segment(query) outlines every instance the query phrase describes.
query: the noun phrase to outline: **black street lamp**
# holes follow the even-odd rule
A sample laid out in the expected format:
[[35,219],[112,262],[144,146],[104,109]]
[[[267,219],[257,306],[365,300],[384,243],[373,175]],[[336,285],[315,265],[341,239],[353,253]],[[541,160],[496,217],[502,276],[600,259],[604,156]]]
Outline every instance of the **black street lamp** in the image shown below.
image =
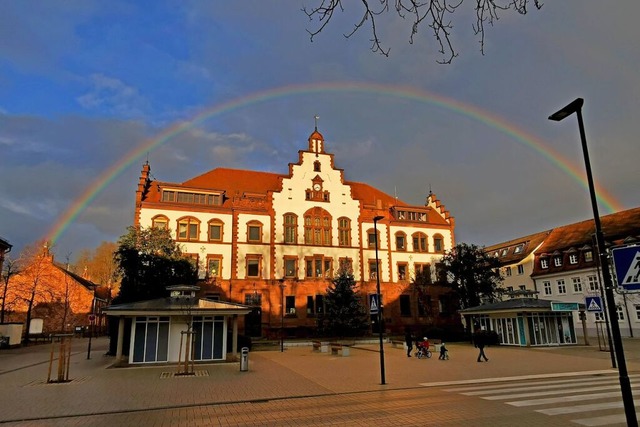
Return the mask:
[[627,371],[621,335],[617,317],[612,279],[599,215],[595,190],[590,163],[582,115],[582,107],[584,102],[583,98],[578,98],[565,107],[550,116],[549,120],[560,121],[574,113],[577,115],[588,184],[595,223],[595,231],[598,253],[602,270],[603,281],[608,313],[611,320],[611,332],[614,343],[614,348],[618,364],[619,378],[627,422],[628,426],[638,427],[638,425],[630,382]]
[[375,234],[375,248],[376,270],[376,285],[378,309],[377,312],[377,318],[379,334],[379,347],[380,359],[381,381],[382,386],[386,383],[385,378],[384,348],[383,345],[382,309],[380,283],[380,270],[378,254],[378,239],[377,222],[385,217],[382,216],[373,217]]
[[284,350],[284,292],[285,286],[284,279],[280,279],[280,283],[279,286],[281,290],[281,320],[280,341],[280,351],[283,352]]

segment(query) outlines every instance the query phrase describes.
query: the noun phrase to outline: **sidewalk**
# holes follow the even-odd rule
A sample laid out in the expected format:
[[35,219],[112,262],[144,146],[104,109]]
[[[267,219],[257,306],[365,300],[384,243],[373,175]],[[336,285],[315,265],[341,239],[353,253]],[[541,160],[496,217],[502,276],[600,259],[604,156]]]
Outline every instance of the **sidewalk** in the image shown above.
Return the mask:
[[[575,372],[614,373],[609,353],[599,351],[597,346],[583,347],[540,348],[487,347],[486,352],[490,362],[476,363],[477,350],[468,344],[448,344],[450,360],[408,358],[404,350],[385,345],[385,385],[381,385],[380,359],[377,345],[364,345],[352,349],[350,356],[344,357],[312,352],[310,346],[288,347],[284,350],[250,352],[248,372],[239,372],[239,363],[196,365],[196,377],[174,377],[176,366],[156,366],[109,368],[115,359],[104,355],[108,342],[106,337],[92,340],[91,360],[86,360],[88,339],[74,339],[70,368],[70,383],[46,384],[49,363],[50,343],[0,351],[0,400],[3,404],[0,413],[0,422],[43,419],[78,415],[120,413],[153,408],[173,408],[277,399],[289,397],[315,396],[389,389],[405,389],[459,382],[500,380],[507,377],[568,375]],[[624,341],[628,372],[640,372],[640,340],[628,339]]]

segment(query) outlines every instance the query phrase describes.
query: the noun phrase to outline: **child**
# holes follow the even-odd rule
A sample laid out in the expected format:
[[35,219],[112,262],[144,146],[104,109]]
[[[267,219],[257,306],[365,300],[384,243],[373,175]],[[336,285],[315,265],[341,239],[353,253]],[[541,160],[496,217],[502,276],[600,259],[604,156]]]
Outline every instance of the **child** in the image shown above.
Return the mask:
[[448,354],[448,350],[447,350],[444,342],[442,342],[440,348],[440,353],[439,360],[447,360],[449,359]]

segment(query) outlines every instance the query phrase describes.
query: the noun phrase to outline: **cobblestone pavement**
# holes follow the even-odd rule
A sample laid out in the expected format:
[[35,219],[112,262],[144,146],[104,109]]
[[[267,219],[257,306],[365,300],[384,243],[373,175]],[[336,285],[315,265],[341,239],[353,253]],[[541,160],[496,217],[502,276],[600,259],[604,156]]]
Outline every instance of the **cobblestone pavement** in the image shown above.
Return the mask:
[[[596,347],[529,348],[489,347],[486,352],[490,362],[476,363],[477,350],[468,344],[448,344],[451,360],[407,358],[404,350],[385,345],[385,385],[381,384],[380,361],[377,344],[354,347],[347,357],[312,352],[311,346],[293,346],[281,351],[256,351],[249,354],[249,371],[240,372],[238,363],[196,365],[196,377],[175,377],[176,365],[112,368],[113,358],[104,356],[108,340],[102,338],[93,340],[91,359],[87,360],[87,339],[74,339],[68,383],[46,384],[51,344],[45,344],[0,351],[0,424],[37,426],[106,425],[166,426],[183,425],[380,425],[513,425],[514,416],[518,416],[518,425],[565,425],[566,420],[546,417],[537,413],[455,394],[441,393],[441,387],[454,384],[482,383],[593,374],[614,374],[609,353],[601,351]],[[628,339],[624,344],[629,373],[640,373],[640,340]]]

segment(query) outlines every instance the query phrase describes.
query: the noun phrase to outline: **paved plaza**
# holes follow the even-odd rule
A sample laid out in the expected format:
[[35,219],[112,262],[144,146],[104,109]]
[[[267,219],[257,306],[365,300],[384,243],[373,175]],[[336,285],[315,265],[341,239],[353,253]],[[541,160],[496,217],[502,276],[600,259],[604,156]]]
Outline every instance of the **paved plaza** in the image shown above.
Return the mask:
[[[377,425],[509,425],[509,415],[518,416],[520,425],[563,425],[563,421],[499,404],[474,400],[462,396],[442,394],[442,388],[487,385],[506,381],[519,382],[540,379],[614,375],[609,352],[599,351],[598,346],[539,348],[490,347],[485,350],[490,362],[476,363],[477,350],[470,344],[458,343],[448,344],[450,360],[407,358],[403,349],[385,345],[385,385],[381,385],[380,359],[376,343],[357,346],[345,357],[313,352],[311,346],[294,346],[250,353],[248,371],[240,372],[239,363],[226,363],[195,365],[196,375],[192,377],[175,377],[176,365],[112,368],[114,359],[105,355],[107,338],[93,339],[91,357],[87,360],[87,339],[74,339],[67,383],[47,384],[51,343],[0,351],[0,424],[45,426],[56,425],[310,425],[309,419],[316,420],[315,425],[371,425],[372,417]],[[629,374],[640,373],[640,339],[626,339],[624,344]],[[423,409],[431,414],[427,423],[420,416]]]

